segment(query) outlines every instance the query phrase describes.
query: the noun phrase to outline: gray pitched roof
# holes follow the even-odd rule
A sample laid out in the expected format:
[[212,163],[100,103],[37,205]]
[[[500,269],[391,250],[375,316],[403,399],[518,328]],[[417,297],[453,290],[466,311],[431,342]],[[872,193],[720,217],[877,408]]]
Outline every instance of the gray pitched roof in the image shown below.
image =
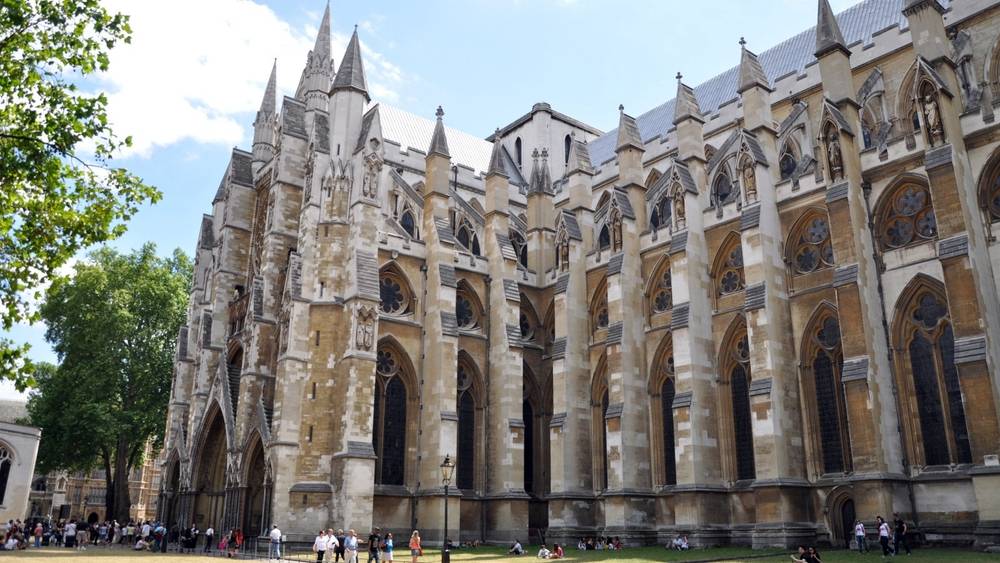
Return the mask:
[[450,158],[447,140],[443,123],[443,109],[439,106],[436,112],[437,119],[431,140],[427,155],[437,154],[445,157]]
[[232,177],[232,182],[238,184],[246,186],[253,186],[252,164],[252,155],[238,149],[234,149],[232,155],[231,163],[232,167],[231,173]]
[[362,61],[357,29],[355,29],[349,42],[340,66],[333,80],[331,91],[344,90],[344,89],[353,90],[363,93],[366,98],[370,100]]
[[[836,18],[848,46],[858,42],[870,43],[874,35],[893,26],[907,28],[907,20],[901,11],[905,0],[866,0],[840,13]],[[777,79],[792,73],[801,72],[816,59],[813,54],[816,40],[815,27],[810,28],[760,53],[758,58],[769,81],[773,84]],[[737,97],[739,66],[735,66],[695,87],[694,91],[700,107],[705,114],[713,114],[723,105]],[[655,137],[663,135],[671,128],[674,115],[675,100],[671,99],[637,117],[636,122],[642,139],[644,143]],[[600,166],[614,158],[618,130],[612,130],[590,143],[589,148],[592,162]]]
[[582,234],[579,225],[575,216],[572,212],[563,209],[562,214],[562,219],[566,227],[569,238],[576,240],[582,240]]
[[815,55],[818,57],[834,49],[840,49],[847,51],[845,42],[836,19],[831,8],[828,0],[819,0],[816,33],[816,50]]
[[633,147],[643,151],[644,149],[638,127],[635,118],[625,113],[622,106],[619,106],[620,116],[617,139],[616,152],[629,147]]

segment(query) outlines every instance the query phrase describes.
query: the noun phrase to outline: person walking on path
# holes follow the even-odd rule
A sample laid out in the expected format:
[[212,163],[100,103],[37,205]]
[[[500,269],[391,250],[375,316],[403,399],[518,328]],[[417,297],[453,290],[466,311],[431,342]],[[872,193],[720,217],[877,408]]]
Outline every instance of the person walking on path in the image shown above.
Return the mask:
[[380,563],[380,543],[381,541],[380,528],[376,526],[370,533],[368,537],[368,558],[367,563],[371,563],[374,558],[375,563]]
[[883,556],[887,556],[891,554],[891,551],[889,545],[889,533],[890,531],[888,523],[879,515],[876,520],[879,532],[879,541],[882,548]]
[[269,560],[274,559],[281,560],[281,545],[282,535],[280,530],[276,525],[272,525],[272,528],[269,534],[269,551],[268,558]]
[[328,560],[332,560],[342,554],[343,550],[340,539],[339,540],[332,527],[326,531],[326,557]]
[[203,552],[207,553],[211,553],[214,539],[215,532],[213,526],[209,525],[205,532],[206,540]]
[[417,563],[418,557],[422,555],[421,539],[418,531],[414,530],[411,535],[409,543],[409,547],[411,555],[411,563]]
[[385,548],[385,561],[389,562],[393,562],[393,550],[394,546],[392,533],[386,533],[385,538],[383,543]]
[[357,536],[355,530],[350,529],[345,537],[344,546],[344,557],[345,563],[356,563],[358,544]]
[[326,534],[326,531],[321,529],[315,539],[312,548],[313,552],[317,554],[317,563],[323,563],[326,550],[328,546],[328,538]]
[[908,532],[908,527],[904,520],[900,517],[898,513],[894,513],[894,534],[893,551],[897,556],[900,552],[900,545],[902,545],[908,555],[912,555],[906,536]]

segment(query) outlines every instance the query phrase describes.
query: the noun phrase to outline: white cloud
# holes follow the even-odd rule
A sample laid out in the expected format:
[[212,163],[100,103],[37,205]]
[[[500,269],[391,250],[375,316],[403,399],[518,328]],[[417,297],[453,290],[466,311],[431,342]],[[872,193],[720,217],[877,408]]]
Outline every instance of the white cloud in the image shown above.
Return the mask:
[[[272,62],[277,57],[279,96],[293,93],[309,50],[313,44],[319,20],[297,29],[265,6],[246,0],[174,0],[170,2],[136,2],[132,0],[108,0],[109,9],[129,14],[133,31],[132,44],[117,47],[112,54],[109,72],[101,76],[100,86],[108,93],[110,118],[119,135],[133,135],[132,155],[149,156],[156,149],[186,140],[231,146],[249,143],[250,125],[245,118],[259,107]],[[378,53],[365,48],[364,53],[369,82],[376,97],[391,101],[398,98],[396,91],[404,79],[402,71]],[[333,55],[337,64],[350,36],[334,31],[332,39]]]

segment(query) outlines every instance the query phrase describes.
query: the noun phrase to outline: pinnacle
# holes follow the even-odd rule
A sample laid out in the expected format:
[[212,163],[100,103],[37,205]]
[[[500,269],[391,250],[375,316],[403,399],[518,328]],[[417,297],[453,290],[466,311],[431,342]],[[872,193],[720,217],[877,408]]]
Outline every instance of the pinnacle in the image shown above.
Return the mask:
[[740,43],[741,47],[741,60],[739,68],[739,84],[738,93],[742,93],[747,90],[754,87],[761,87],[769,92],[773,90],[770,87],[769,81],[756,55],[747,48],[745,39],[741,37]]
[[332,91],[346,89],[362,92],[369,101],[370,99],[367,88],[367,83],[364,71],[357,28],[355,28],[342,59],[341,65],[333,80]]
[[276,60],[275,58],[267,84],[264,95],[259,108],[259,113],[275,113],[276,109]]
[[443,123],[444,110],[439,105],[436,112],[437,119],[429,148],[427,154],[428,156],[435,154],[449,158],[450,154],[447,140]]
[[842,50],[849,54],[846,44],[836,19],[831,8],[828,0],[818,0],[818,11],[816,31],[816,56],[819,57],[833,50],[837,49]]

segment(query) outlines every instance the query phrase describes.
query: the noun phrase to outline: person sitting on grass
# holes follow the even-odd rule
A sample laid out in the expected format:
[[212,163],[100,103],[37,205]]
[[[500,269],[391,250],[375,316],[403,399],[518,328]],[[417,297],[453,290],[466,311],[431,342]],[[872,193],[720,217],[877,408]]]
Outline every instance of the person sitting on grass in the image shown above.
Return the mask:
[[811,547],[807,548],[804,546],[799,546],[798,551],[798,558],[795,554],[790,556],[795,563],[822,563],[815,549]]
[[144,551],[148,549],[149,544],[141,537],[140,537],[135,544],[133,548],[136,551]]
[[516,538],[508,552],[508,554],[517,555],[524,555],[524,550],[522,546]]
[[586,543],[584,539],[582,538],[578,541],[577,549],[583,551],[587,549]]
[[547,559],[551,556],[551,551],[547,548],[545,544],[543,543],[538,553],[537,557],[541,559]]
[[564,551],[562,547],[558,543],[554,545],[554,550],[549,554],[549,559],[562,559],[564,556]]
[[623,548],[623,544],[619,536],[615,536],[612,542],[612,546],[614,550],[619,551]]

